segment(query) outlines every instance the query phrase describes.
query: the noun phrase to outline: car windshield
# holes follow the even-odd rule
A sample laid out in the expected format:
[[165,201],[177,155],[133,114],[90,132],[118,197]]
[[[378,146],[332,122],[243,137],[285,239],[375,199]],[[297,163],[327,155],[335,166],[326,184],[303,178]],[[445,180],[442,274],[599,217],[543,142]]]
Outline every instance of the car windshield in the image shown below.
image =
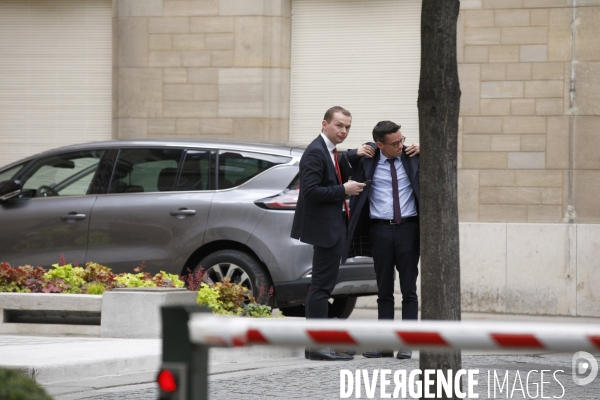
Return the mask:
[[0,172],[0,182],[2,181],[11,179],[23,166],[25,164],[23,163],[20,164],[12,167]]

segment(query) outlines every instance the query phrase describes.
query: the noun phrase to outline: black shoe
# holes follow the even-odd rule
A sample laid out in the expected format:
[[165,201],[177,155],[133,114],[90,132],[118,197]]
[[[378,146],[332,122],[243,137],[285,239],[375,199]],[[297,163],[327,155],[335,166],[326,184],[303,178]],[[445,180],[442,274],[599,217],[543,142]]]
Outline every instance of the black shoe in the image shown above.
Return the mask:
[[352,356],[356,355],[356,349],[352,348],[347,348],[345,349],[334,349],[339,353],[341,353],[346,354]]
[[329,348],[325,348],[317,350],[309,350],[309,359],[312,360],[335,361],[349,361],[354,359],[354,357],[347,354],[339,353]]
[[365,352],[362,355],[367,358],[392,358],[393,356],[393,351],[385,350],[375,350],[371,351]]
[[410,350],[400,349],[397,354],[396,357],[398,359],[410,359],[412,355],[412,351]]
[[[356,355],[356,349],[352,348],[347,348],[349,349],[338,349],[334,350],[337,351],[339,353],[346,354],[350,356],[352,356]],[[310,356],[309,355],[310,350],[307,348],[305,348],[305,353],[304,351],[305,359],[309,359]]]

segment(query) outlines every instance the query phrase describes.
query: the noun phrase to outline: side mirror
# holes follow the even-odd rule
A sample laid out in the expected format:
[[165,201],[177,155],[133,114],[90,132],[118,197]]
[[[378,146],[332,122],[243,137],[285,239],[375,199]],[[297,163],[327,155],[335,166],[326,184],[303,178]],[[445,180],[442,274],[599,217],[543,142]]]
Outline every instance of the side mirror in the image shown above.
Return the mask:
[[22,184],[20,180],[8,180],[0,182],[0,201],[5,201],[17,196],[21,194],[22,190]]

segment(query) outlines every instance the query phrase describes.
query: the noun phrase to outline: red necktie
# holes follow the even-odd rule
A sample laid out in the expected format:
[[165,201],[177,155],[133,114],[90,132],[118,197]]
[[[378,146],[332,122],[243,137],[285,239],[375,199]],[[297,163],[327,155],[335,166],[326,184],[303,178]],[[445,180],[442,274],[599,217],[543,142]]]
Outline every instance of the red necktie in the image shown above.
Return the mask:
[[[334,157],[334,161],[336,172],[337,177],[340,184],[343,184],[342,181],[340,169],[338,161],[338,153],[336,148],[334,148],[333,151]],[[344,209],[345,209],[348,220],[350,219],[350,212],[348,204],[345,198],[344,199]]]
[[397,172],[394,163],[397,158],[390,158],[385,161],[390,162],[391,177],[392,181],[393,199],[393,218],[396,223],[399,224],[401,223],[401,214],[399,197]]

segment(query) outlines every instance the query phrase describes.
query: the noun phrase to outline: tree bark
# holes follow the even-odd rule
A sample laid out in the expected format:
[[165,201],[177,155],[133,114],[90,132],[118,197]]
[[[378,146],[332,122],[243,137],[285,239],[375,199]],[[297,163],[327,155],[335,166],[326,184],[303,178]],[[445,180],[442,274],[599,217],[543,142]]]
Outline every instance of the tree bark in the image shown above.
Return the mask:
[[[461,92],[458,77],[456,53],[456,31],[460,2],[456,0],[423,0],[421,20],[421,66],[418,105],[421,148],[420,176],[421,188],[420,215],[421,237],[421,320],[461,320],[460,287],[459,236],[457,196],[457,157],[458,123]],[[420,369],[452,370],[453,376],[461,367],[461,352],[446,352],[422,351],[420,357]],[[441,399],[456,398],[455,394],[447,397],[443,392]],[[428,390],[432,393],[438,393],[435,385]]]

